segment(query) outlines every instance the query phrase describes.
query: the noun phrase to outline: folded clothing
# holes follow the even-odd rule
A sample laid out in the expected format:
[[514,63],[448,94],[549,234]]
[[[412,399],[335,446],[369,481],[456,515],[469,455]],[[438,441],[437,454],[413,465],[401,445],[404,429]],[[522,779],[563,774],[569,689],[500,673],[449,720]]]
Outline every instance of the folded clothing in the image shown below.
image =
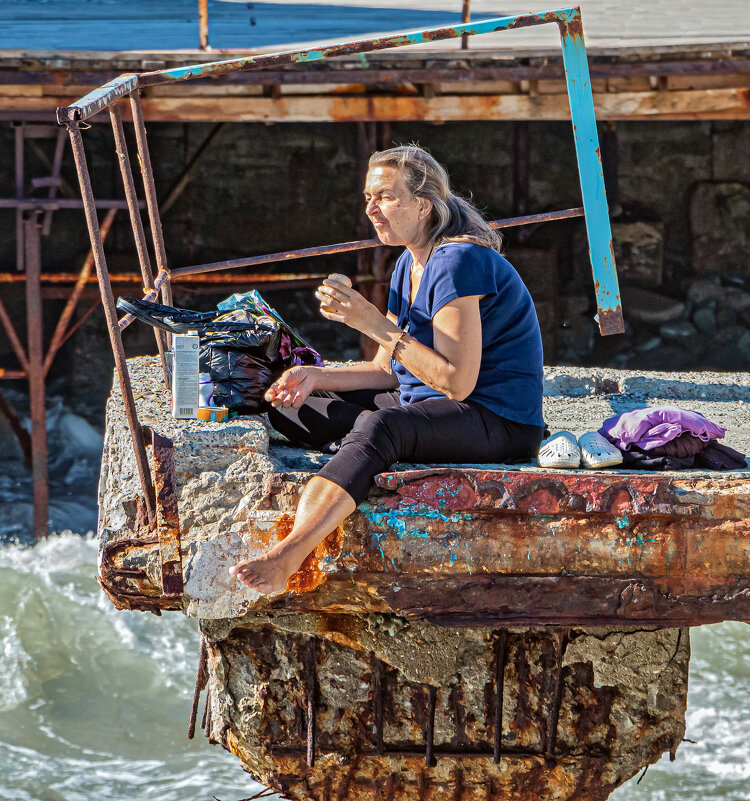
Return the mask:
[[706,443],[710,440],[724,437],[726,430],[699,413],[674,406],[656,406],[625,412],[605,420],[598,432],[623,451],[628,451],[634,446],[643,451],[648,451],[665,446],[669,442],[686,433]]
[[686,431],[673,439],[660,446],[649,449],[648,453],[654,457],[663,456],[682,458],[693,456],[701,451],[709,445],[711,441],[705,442],[691,432]]
[[745,455],[737,451],[730,447],[712,440],[695,457],[695,467],[702,467],[713,470],[734,470],[745,469],[747,464]]
[[746,458],[743,454],[712,439],[707,443],[701,443],[702,448],[699,452],[682,456],[671,454],[655,455],[653,450],[645,451],[633,445],[629,451],[623,451],[623,465],[629,469],[655,471],[673,471],[691,469],[730,470],[742,470],[747,467]]

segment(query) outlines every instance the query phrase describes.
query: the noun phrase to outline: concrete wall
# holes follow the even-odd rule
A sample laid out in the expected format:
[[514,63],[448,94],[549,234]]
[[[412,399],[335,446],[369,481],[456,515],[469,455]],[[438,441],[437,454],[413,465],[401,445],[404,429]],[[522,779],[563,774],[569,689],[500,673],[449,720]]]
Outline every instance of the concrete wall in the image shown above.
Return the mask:
[[[523,273],[539,307],[548,363],[597,364],[632,368],[745,369],[750,352],[750,295],[745,295],[745,280],[750,278],[747,254],[750,235],[750,122],[634,122],[618,124],[618,193],[612,208],[619,271],[625,292],[626,336],[600,339],[593,324],[593,289],[581,220],[542,225],[522,239],[519,228],[507,231],[506,255]],[[170,265],[174,266],[356,239],[361,193],[355,126],[347,124],[227,125],[206,152],[188,188],[163,220]],[[414,123],[392,125],[392,142],[417,141],[448,166],[457,191],[469,195],[493,218],[513,215],[513,124],[478,122],[438,125]],[[530,213],[578,205],[580,198],[570,125],[530,122]],[[99,311],[63,351],[52,375],[62,377],[74,374],[76,385],[101,410],[112,368],[102,318]],[[266,296],[329,357],[353,356],[359,343],[357,336],[316,316],[310,290],[270,292]],[[150,125],[149,134],[160,197],[165,197],[183,166],[211,129],[209,124]],[[81,212],[67,211],[56,213],[50,240],[43,241],[44,271],[77,270],[89,245]],[[96,125],[84,137],[97,196],[122,196],[108,126]],[[126,219],[122,214],[106,247],[112,268],[132,271],[138,268]],[[276,266],[275,271],[354,272],[355,255],[343,255]],[[0,193],[10,197],[14,190],[13,130],[0,127]],[[14,212],[0,211],[0,271],[15,268]],[[136,324],[125,335],[130,354],[153,349],[151,332]],[[177,290],[176,303],[195,308],[212,308],[218,297]],[[1,292],[22,326],[22,293],[5,286]],[[46,175],[46,168],[27,150],[28,177]],[[6,339],[0,336],[0,366],[15,367]],[[50,330],[62,302],[49,301],[44,308]],[[70,154],[63,175],[76,185]],[[735,293],[728,305],[725,289]]]

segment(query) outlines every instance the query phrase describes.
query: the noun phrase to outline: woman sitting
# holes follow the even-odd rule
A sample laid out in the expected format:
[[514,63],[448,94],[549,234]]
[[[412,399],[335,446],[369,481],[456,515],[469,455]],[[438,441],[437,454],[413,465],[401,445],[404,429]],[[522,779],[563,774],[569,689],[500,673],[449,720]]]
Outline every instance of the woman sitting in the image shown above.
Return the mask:
[[387,316],[344,282],[326,279],[316,293],[324,316],[362,332],[380,345],[373,361],[337,367],[295,367],[285,372],[267,391],[270,424],[293,441],[334,453],[330,461],[305,485],[290,534],[261,557],[239,563],[229,570],[249,587],[263,593],[281,592],[307,555],[367,497],[374,476],[397,462],[426,463],[482,463],[535,455],[543,436],[541,335],[532,299],[515,269],[497,252],[501,239],[470,203],[452,193],[446,170],[422,148],[409,145],[374,153],[370,160],[364,193],[367,214],[383,244],[404,247],[391,279]]

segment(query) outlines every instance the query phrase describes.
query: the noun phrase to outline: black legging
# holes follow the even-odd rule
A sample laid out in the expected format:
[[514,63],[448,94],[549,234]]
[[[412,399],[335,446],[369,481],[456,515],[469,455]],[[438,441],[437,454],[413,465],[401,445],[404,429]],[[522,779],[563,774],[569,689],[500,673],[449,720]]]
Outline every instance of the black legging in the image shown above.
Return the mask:
[[373,477],[397,462],[426,463],[481,463],[535,456],[544,434],[544,427],[518,423],[504,419],[480,404],[470,401],[456,401],[445,397],[431,398],[401,406],[398,391],[359,390],[339,393],[317,391],[312,393],[300,409],[286,408],[270,409],[268,414],[271,425],[291,440],[335,453],[318,474],[343,488],[359,504],[369,493]]

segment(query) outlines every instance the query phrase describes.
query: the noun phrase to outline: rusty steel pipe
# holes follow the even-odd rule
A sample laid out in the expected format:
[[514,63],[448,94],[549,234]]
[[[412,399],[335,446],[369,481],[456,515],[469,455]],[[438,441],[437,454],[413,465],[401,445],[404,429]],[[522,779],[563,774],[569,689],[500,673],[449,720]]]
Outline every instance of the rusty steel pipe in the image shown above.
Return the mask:
[[[57,198],[25,198],[21,199],[7,198],[0,198],[0,208],[13,208],[22,211],[39,211],[69,209],[79,209],[83,207],[81,199]],[[124,209],[128,207],[126,201],[114,199],[97,200],[97,207],[101,209],[115,208]]]
[[[151,291],[154,287],[154,280],[144,231],[137,200],[137,196],[119,106],[119,101],[116,101],[109,109],[117,156],[119,164],[129,212],[132,230],[135,241],[141,273],[145,288]],[[165,385],[168,386],[165,352],[167,348],[165,333],[158,328],[154,328],[154,335],[162,368],[162,373]]]
[[43,348],[42,333],[43,329],[40,278],[41,270],[40,233],[35,216],[24,220],[24,251],[27,277],[26,289],[28,359],[29,365],[28,376],[30,400],[33,491],[33,520],[34,540],[38,542],[49,535],[49,513],[48,454],[46,429],[45,380],[43,368]]
[[376,247],[382,243],[377,239],[369,239],[324,246],[307,248],[294,251],[289,251],[200,265],[178,268],[171,271],[171,275],[174,279],[179,276],[190,275],[236,268],[304,258]]
[[[61,272],[59,273],[41,273],[41,284],[76,284],[80,277],[80,273]],[[131,272],[127,273],[118,273],[110,274],[110,284],[142,284],[142,276],[138,273]],[[7,273],[0,273],[0,284],[7,283],[21,283],[25,281],[25,274]],[[200,283],[213,281],[221,282],[221,277],[208,276],[195,279],[195,281]],[[85,284],[98,283],[97,275],[88,275]],[[235,281],[240,280],[242,276],[226,276],[226,280]],[[268,275],[264,277],[274,277]]]
[[[469,22],[471,18],[470,7],[470,0],[463,0],[461,21],[463,25]],[[464,33],[461,37],[461,49],[468,49],[468,35]]]
[[[136,90],[130,94],[131,109],[143,182],[146,195],[146,200],[158,272],[164,271],[169,275],[166,253],[154,179],[148,144],[147,136],[139,92]],[[170,283],[168,280],[163,284],[161,293],[163,302],[167,305],[172,305],[172,296]],[[167,341],[171,346],[171,339],[168,335]]]
[[151,528],[156,524],[154,490],[144,444],[143,435],[138,418],[123,345],[117,319],[117,314],[99,227],[95,202],[86,160],[79,123],[67,123],[79,180],[94,257],[106,320],[135,456],[136,463]]
[[[24,123],[18,123],[15,128],[15,166],[16,200],[19,204],[24,196]],[[18,272],[23,272],[25,263],[24,254],[24,245],[25,241],[24,224],[21,206],[16,206],[16,268]]]
[[[67,329],[81,295],[88,280],[93,262],[93,250],[90,249],[83,264],[77,281],[58,321],[44,361],[43,369],[46,376],[57,353],[67,339]],[[106,240],[116,213],[117,209],[110,209],[100,227],[102,242]]]
[[[192,275],[257,265],[352,251],[376,247],[382,245],[379,239],[375,238],[275,253],[173,269],[170,273],[172,279],[182,276]],[[496,229],[580,217],[585,213],[582,206],[556,211],[490,221],[490,226]]]
[[208,0],[198,0],[199,22],[199,41],[201,50],[205,50],[209,49],[209,29],[208,6]]
[[[169,69],[140,73],[137,77],[139,87],[222,75],[235,72],[264,69],[270,67],[305,63],[354,54],[375,52],[388,49],[459,38],[463,35],[474,35],[546,24],[552,22],[561,26],[565,24],[557,12],[543,12],[538,14],[529,13],[478,21],[474,24],[458,25],[424,29],[420,31],[312,47],[294,51],[286,51],[242,57],[223,61],[188,65]],[[71,106],[58,110],[58,120],[63,122],[67,119],[85,119],[93,109],[98,109],[97,102],[103,99],[111,103],[118,85],[113,81],[110,88],[104,87],[82,98]],[[120,82],[128,76],[121,76]]]
[[[168,277],[167,272],[163,271],[159,273],[152,289],[143,296],[142,300],[152,301],[157,297],[160,287]],[[136,318],[132,313],[128,313],[118,321],[118,326],[121,331],[128,327]],[[166,366],[164,365],[165,384],[166,382]]]
[[137,195],[126,142],[119,106],[119,100],[109,108],[110,119],[113,131],[117,156],[121,172],[135,244],[144,285],[148,289],[153,288],[154,280],[145,234],[137,203]]

